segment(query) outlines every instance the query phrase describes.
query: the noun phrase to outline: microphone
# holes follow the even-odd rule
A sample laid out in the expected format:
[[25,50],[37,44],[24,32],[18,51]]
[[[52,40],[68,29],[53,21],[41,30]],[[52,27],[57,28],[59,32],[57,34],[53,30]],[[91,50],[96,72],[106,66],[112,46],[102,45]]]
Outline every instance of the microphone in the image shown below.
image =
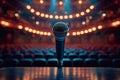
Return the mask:
[[69,30],[68,26],[63,22],[58,22],[54,24],[53,29],[52,29],[55,37],[56,43],[56,52],[59,65],[60,66],[62,66],[62,61],[64,53],[64,46],[66,35]]

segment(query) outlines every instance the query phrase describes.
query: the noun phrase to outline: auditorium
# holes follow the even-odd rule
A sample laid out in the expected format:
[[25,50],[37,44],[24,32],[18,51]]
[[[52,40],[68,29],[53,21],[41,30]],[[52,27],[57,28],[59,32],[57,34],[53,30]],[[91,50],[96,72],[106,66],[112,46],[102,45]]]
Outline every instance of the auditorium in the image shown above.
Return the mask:
[[120,0],[0,0],[0,80],[120,80],[120,75],[119,77],[120,71]]

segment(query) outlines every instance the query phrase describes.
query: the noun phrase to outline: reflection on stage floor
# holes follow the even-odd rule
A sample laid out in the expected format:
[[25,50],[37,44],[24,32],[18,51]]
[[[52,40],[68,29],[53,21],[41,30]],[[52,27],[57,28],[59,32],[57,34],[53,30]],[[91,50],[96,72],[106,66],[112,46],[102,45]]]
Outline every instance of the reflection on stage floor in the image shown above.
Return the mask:
[[119,77],[120,71],[120,69],[118,68],[103,68],[87,67],[64,67],[60,68],[54,67],[10,67],[8,68],[1,68],[0,71],[0,80],[120,80],[120,75]]

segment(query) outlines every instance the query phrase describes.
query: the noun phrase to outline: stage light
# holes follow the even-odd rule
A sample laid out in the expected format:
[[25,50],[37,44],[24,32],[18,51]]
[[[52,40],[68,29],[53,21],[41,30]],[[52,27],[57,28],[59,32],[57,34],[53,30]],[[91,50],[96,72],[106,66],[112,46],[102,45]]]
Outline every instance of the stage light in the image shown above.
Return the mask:
[[63,19],[63,16],[58,17],[61,19]]
[[44,17],[45,14],[43,13],[41,13],[41,17]]
[[84,31],[80,31],[80,34],[84,34]]
[[102,13],[102,17],[105,17],[106,15],[106,13]]
[[73,18],[73,16],[71,15],[69,15],[69,18]]
[[43,35],[43,32],[41,30],[40,35]]
[[80,32],[77,32],[77,35],[80,35]]
[[58,15],[57,16],[56,14],[55,19],[58,19]]
[[27,30],[30,32],[34,31],[30,28],[30,29]]
[[84,33],[88,33],[87,29],[86,31],[85,29]]
[[17,13],[15,13],[15,17],[19,17],[19,14]]
[[40,4],[43,4],[45,2],[42,0],[40,0]]
[[36,14],[38,17],[40,14],[40,12],[37,11]]
[[49,36],[51,36],[51,33],[49,32],[46,34]]
[[82,16],[86,14],[83,12],[80,13]]
[[40,32],[41,31],[36,31],[36,34],[39,34]]
[[36,33],[36,30],[31,31],[34,33]]
[[116,22],[112,22],[112,26],[116,26],[120,25],[120,21],[114,21]]
[[26,7],[28,10],[32,8],[30,7],[32,6],[28,5]]
[[48,18],[50,16],[47,14],[46,13],[45,18]]
[[82,25],[85,25],[87,23],[84,21],[83,20]]
[[96,31],[96,27],[93,27],[92,30],[95,31]]
[[1,25],[6,26],[10,26],[10,23],[6,21],[1,21]]
[[75,36],[76,36],[76,32],[73,32],[72,35]]
[[82,0],[79,0],[78,3],[81,4],[82,4]]
[[99,24],[98,29],[102,29],[102,25],[100,25]]
[[63,5],[63,1],[59,1],[59,5]]
[[79,17],[81,15],[78,13],[77,12],[76,17]]
[[33,9],[31,9],[30,12],[33,13],[36,11]]
[[65,14],[64,19],[68,19],[68,16],[66,15]]
[[45,35],[47,35],[47,32],[42,33]]
[[88,32],[92,32],[92,29],[88,29]]
[[39,25],[39,21],[36,21],[36,25]]
[[18,29],[23,29],[23,26],[22,25],[18,25]]
[[27,27],[25,27],[25,31],[28,31],[30,29]]
[[49,18],[52,19],[53,17],[53,15],[49,15]]
[[67,33],[67,36],[71,35],[69,34],[71,33]]
[[94,9],[94,5],[92,5],[91,4],[90,9]]
[[86,9],[86,13],[89,13],[90,11],[90,9]]

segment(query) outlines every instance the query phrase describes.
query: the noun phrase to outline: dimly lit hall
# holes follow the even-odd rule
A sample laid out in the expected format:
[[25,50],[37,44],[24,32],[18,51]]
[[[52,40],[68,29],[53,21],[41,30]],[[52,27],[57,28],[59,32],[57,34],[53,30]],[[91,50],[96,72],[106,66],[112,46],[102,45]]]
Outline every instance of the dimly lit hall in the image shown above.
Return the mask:
[[120,0],[0,0],[0,80],[120,80],[120,75],[119,77],[120,71]]

